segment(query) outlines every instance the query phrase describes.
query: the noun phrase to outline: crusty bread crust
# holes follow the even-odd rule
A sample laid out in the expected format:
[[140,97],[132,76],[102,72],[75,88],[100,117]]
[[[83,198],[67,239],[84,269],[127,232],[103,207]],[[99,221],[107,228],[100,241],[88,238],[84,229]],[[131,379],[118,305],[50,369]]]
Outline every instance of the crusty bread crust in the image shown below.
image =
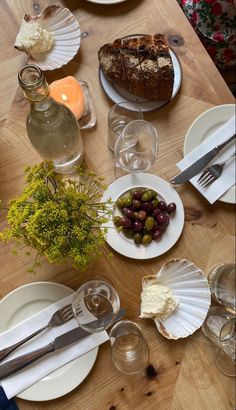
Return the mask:
[[173,65],[169,51],[169,48],[164,35],[159,34],[149,35],[117,39],[112,43],[108,43],[101,47],[98,53],[99,62],[104,73],[108,79],[133,94],[151,100],[170,100],[173,93],[174,73]]

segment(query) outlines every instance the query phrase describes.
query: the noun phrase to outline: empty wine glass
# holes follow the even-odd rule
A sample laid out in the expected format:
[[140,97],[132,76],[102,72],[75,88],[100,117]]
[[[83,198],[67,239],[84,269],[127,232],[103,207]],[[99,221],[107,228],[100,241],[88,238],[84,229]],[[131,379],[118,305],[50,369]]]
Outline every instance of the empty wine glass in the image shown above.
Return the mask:
[[115,158],[117,163],[121,168],[130,173],[144,172],[150,169],[156,160],[158,149],[158,136],[155,127],[150,123],[144,120],[134,120],[127,124],[120,135],[116,142],[114,150]]
[[140,372],[147,366],[149,358],[149,349],[147,344],[138,325],[134,322],[127,320],[123,320],[114,324],[110,332],[110,340],[112,348],[112,360],[115,367],[121,372],[127,374],[135,374]]
[[114,321],[120,309],[120,302],[118,294],[110,284],[101,280],[91,280],[82,285],[76,292],[73,299],[72,304],[74,315],[77,320],[80,327],[92,333],[98,332],[107,329]]
[[202,330],[206,337],[207,337],[218,347],[216,352],[215,359],[215,363],[218,369],[225,375],[234,377],[236,372],[235,364],[236,356],[236,316],[232,314],[222,307],[213,307],[210,308],[207,316],[202,326]]

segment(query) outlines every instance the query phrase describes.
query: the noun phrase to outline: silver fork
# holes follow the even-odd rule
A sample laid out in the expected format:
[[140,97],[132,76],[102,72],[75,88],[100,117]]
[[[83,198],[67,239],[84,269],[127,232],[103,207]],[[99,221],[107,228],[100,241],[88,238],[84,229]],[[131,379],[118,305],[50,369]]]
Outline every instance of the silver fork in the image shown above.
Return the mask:
[[236,155],[236,151],[228,157],[225,161],[209,166],[205,169],[197,181],[201,187],[205,188],[207,187],[220,177],[226,164],[230,162]]
[[[67,304],[69,305],[64,306],[55,312],[51,317],[47,325],[43,327],[42,327],[30,335],[26,337],[20,341],[4,349],[0,350],[0,361],[13,351],[26,342],[42,332],[47,329],[54,327],[59,326],[65,323],[74,317],[71,304]],[[79,309],[77,313],[81,312]]]

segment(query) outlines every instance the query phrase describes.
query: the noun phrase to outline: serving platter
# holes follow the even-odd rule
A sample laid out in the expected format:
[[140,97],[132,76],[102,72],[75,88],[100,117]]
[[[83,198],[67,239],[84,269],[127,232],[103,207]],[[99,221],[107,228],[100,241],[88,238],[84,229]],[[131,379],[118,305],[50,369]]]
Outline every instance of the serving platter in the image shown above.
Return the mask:
[[[128,102],[133,102],[137,104],[141,108],[143,112],[148,112],[160,108],[170,102],[170,101],[148,101],[143,98],[134,95],[125,90],[107,79],[102,70],[99,66],[99,75],[100,83],[104,92],[114,103],[118,103],[123,101]],[[172,94],[171,101],[174,99],[178,92],[180,88],[182,80],[182,72],[181,68],[180,63],[175,53],[170,49],[170,54],[172,59],[174,70],[174,81],[173,90]]]
[[103,196],[102,201],[107,201],[110,197],[113,203],[123,194],[130,189],[135,188],[143,187],[152,189],[158,193],[158,197],[167,202],[167,203],[176,202],[176,212],[174,217],[170,218],[170,222],[168,228],[162,238],[157,242],[153,241],[148,245],[136,245],[132,240],[127,238],[116,230],[111,215],[108,222],[104,226],[108,228],[106,238],[107,243],[117,252],[129,258],[141,260],[150,259],[161,255],[169,250],[178,240],[182,232],[184,224],[184,210],[182,202],[178,194],[172,186],[166,181],[155,175],[144,173],[126,175],[118,179],[108,186],[108,188]]

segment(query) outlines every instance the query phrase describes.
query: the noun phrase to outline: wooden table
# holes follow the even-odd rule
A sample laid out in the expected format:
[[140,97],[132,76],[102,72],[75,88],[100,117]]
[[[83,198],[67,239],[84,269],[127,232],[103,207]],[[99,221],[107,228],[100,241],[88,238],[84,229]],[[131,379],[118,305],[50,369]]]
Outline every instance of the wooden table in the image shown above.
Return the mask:
[[[114,162],[113,155],[106,145],[106,123],[108,110],[113,104],[104,94],[99,84],[97,52],[101,45],[118,37],[133,33],[165,33],[172,43],[173,49],[180,59],[183,71],[183,82],[179,93],[171,103],[156,111],[145,114],[145,119],[156,125],[160,139],[159,158],[152,172],[167,180],[177,172],[176,163],[182,158],[184,138],[190,125],[199,114],[216,105],[234,103],[233,97],[175,0],[129,0],[117,5],[104,6],[81,0],[68,0],[63,2],[79,20],[82,30],[89,33],[88,37],[83,39],[79,53],[70,63],[59,70],[46,73],[49,82],[67,75],[73,75],[89,83],[97,115],[97,126],[89,132],[83,133],[86,161],[89,167],[106,178],[108,184],[114,180],[113,166]],[[130,377],[122,375],[112,367],[109,343],[100,348],[98,358],[86,381],[66,396],[50,402],[29,402],[17,399],[20,410],[58,409],[83,410],[103,410],[160,409],[229,410],[234,408],[234,380],[219,373],[212,362],[212,352],[200,330],[187,339],[175,342],[164,339],[157,331],[152,320],[142,320],[141,325],[150,346],[150,362],[158,372],[154,378],[143,376]],[[45,262],[35,275],[27,272],[33,257],[27,257],[23,253],[17,256],[12,255],[13,244],[0,244],[0,298],[16,288],[29,282],[48,281],[61,283],[75,289],[85,280],[99,273],[111,279],[120,296],[122,305],[127,309],[127,317],[138,321],[141,285],[143,275],[156,273],[164,263],[173,258],[187,258],[207,272],[215,263],[234,260],[234,207],[218,201],[212,206],[189,184],[184,184],[177,189],[184,204],[186,218],[184,232],[175,246],[161,257],[139,263],[115,253],[112,259],[108,258],[109,246],[104,247],[102,257],[94,263],[86,273],[81,273],[68,266],[50,266]],[[0,76],[1,103],[0,116],[2,123],[0,139],[0,198],[6,202],[21,192],[23,185],[23,170],[25,166],[41,160],[28,141],[25,128],[25,117],[28,105],[17,85],[17,71],[24,63],[24,56],[12,47],[23,14],[41,10],[54,1],[5,0],[1,3],[0,16],[1,41],[0,46],[1,65]],[[1,213],[1,228],[5,216]]]

